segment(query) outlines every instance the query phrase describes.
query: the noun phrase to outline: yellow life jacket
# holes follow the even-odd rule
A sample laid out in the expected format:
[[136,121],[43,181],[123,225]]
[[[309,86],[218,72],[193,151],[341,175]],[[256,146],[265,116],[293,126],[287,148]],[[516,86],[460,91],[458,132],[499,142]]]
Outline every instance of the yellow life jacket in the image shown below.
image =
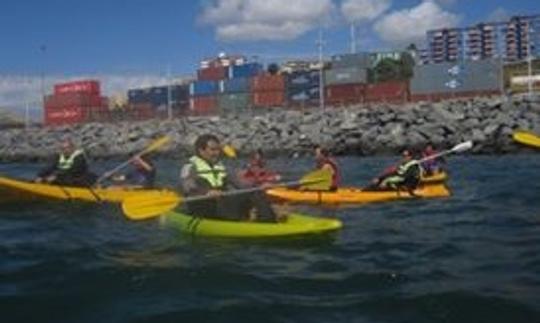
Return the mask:
[[206,181],[210,184],[212,188],[218,189],[223,188],[227,174],[224,165],[221,163],[211,166],[208,162],[201,158],[197,156],[190,157],[190,163],[194,166],[198,176]]
[[84,153],[84,151],[82,150],[75,150],[71,155],[67,157],[62,154],[61,153],[58,161],[57,168],[64,171],[71,169],[73,166],[75,158]]

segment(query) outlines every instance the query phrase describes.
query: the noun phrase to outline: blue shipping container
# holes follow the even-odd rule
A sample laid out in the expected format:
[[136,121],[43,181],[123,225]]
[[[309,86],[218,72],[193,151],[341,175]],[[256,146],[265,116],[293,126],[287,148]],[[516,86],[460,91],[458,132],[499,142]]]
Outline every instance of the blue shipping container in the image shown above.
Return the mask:
[[189,88],[189,92],[190,96],[202,96],[213,95],[217,93],[219,89],[218,82],[212,81],[196,81],[192,83],[191,83]]
[[133,104],[148,103],[154,105],[154,106],[165,105],[169,102],[169,89],[170,91],[170,100],[172,104],[184,102],[188,100],[188,90],[187,86],[172,85],[174,86],[168,86],[154,87],[142,89],[136,89],[128,90],[128,102]]
[[263,67],[261,64],[257,63],[246,63],[248,64],[230,66],[229,69],[228,74],[230,79],[237,78],[249,78],[255,76],[259,74],[263,71]]
[[320,78],[319,71],[301,71],[299,72],[295,72],[287,75],[287,88],[309,88],[320,85]]
[[232,79],[220,81],[220,92],[223,93],[234,93],[249,92],[250,90],[250,79],[248,78],[236,78]]
[[312,86],[314,87],[307,88],[287,89],[287,97],[289,101],[289,102],[293,102],[298,103],[305,102],[318,101],[319,99],[319,86]]

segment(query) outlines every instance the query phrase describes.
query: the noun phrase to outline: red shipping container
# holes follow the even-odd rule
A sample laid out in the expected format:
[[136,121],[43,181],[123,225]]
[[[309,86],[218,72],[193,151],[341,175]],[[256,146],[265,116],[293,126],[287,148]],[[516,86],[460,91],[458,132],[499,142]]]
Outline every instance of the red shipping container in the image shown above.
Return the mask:
[[251,88],[253,92],[272,91],[276,91],[285,92],[285,79],[283,75],[262,74],[252,78],[251,81]]
[[340,104],[361,103],[364,101],[365,91],[365,84],[340,84],[336,85],[329,85],[325,87],[325,101],[329,104]]
[[55,125],[66,125],[80,123],[86,121],[86,108],[77,106],[68,107],[59,109],[45,109],[44,118],[44,122],[46,126]]
[[254,92],[252,96],[252,102],[254,106],[259,107],[268,107],[283,106],[285,102],[285,91],[270,91],[268,92]]
[[156,115],[156,111],[155,107],[151,104],[147,103],[142,103],[140,104],[135,104],[130,106],[130,110],[131,118],[138,120],[145,120],[154,118]]
[[213,96],[205,96],[201,97],[190,97],[190,114],[195,115],[208,115],[217,114],[218,111],[217,106],[217,98]]
[[409,81],[388,81],[390,82],[385,82],[367,85],[365,92],[365,102],[382,102],[403,103],[408,102],[410,97],[409,92]]
[[93,94],[99,96],[100,94],[100,85],[99,81],[93,80],[85,80],[81,81],[68,82],[54,85],[54,94],[58,94],[71,93],[75,92],[78,93],[84,93]]
[[218,66],[216,67],[211,67],[200,69],[197,70],[197,76],[198,80],[203,81],[217,81],[222,80],[227,78],[228,72],[228,68],[223,66]]
[[66,93],[47,96],[45,100],[45,106],[48,108],[62,108],[72,106],[78,106],[95,107],[103,105],[103,97],[92,94],[86,93],[66,92]]

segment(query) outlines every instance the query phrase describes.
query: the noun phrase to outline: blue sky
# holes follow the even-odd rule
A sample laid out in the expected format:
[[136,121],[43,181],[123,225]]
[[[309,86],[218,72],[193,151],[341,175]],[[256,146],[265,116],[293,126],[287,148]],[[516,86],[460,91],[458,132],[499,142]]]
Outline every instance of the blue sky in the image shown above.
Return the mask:
[[[214,56],[220,51],[257,55],[264,62],[316,54],[315,42],[319,26],[323,25],[326,43],[325,54],[348,52],[349,47],[349,20],[357,21],[358,49],[367,50],[402,48],[404,44],[413,41],[421,45],[426,29],[445,26],[464,26],[487,20],[498,19],[519,14],[540,14],[540,0],[505,1],[499,0],[268,0],[205,0],[197,1],[163,0],[92,0],[88,1],[66,0],[25,0],[3,1],[0,15],[0,105],[16,104],[24,91],[37,88],[36,78],[43,73],[50,83],[53,79],[91,75],[117,77],[116,83],[122,84],[122,76],[137,76],[148,83],[163,77],[168,66],[177,75],[193,74],[201,57]],[[24,78],[26,85],[15,86]],[[130,79],[129,85],[136,85],[137,81]]]

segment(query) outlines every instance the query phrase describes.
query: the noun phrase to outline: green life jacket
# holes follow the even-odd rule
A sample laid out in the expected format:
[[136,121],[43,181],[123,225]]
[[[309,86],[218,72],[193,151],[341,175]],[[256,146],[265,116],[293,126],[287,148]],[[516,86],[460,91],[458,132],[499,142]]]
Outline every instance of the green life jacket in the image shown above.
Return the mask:
[[402,164],[398,167],[397,174],[400,176],[404,176],[410,168],[416,165],[418,165],[418,163],[416,160],[412,160],[404,164]]
[[197,175],[201,178],[208,182],[212,188],[217,189],[223,188],[227,174],[224,165],[221,163],[211,166],[208,162],[201,158],[197,156],[190,157],[190,162],[195,168]]
[[61,153],[58,162],[57,167],[59,170],[66,171],[72,168],[74,163],[75,158],[84,153],[84,151],[82,150],[75,150],[71,155],[67,157],[62,154]]

